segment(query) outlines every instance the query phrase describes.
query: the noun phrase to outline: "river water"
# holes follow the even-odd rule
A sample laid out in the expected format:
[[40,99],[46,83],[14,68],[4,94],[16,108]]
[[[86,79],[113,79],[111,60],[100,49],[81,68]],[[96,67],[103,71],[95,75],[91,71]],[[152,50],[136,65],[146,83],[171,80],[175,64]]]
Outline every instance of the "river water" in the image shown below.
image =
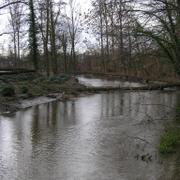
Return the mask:
[[92,87],[113,87],[111,86],[116,87],[138,87],[146,85],[141,83],[128,81],[111,80],[104,79],[91,77],[92,78],[88,77],[87,77],[83,75],[79,76],[78,77],[79,82],[87,86]]
[[171,122],[173,117],[172,108],[176,106],[177,94],[170,92],[117,92],[105,93],[90,95],[73,99],[65,102],[53,102],[40,105],[25,109],[8,116],[0,116],[0,180],[98,180],[168,180],[167,170],[162,159],[159,156],[157,149],[159,141],[159,137],[167,123]]

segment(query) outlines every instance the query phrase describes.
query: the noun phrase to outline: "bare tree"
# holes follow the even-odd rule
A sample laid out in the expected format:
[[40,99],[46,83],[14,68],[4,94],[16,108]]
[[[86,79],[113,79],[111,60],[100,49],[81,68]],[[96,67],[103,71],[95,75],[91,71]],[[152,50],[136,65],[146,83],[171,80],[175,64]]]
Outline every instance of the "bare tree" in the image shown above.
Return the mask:
[[38,2],[39,8],[39,20],[38,25],[39,23],[39,28],[41,35],[42,42],[43,44],[43,48],[44,58],[46,62],[46,71],[48,77],[50,74],[50,62],[49,58],[50,58],[48,45],[49,41],[50,31],[50,8],[49,10],[50,5],[50,1],[48,0],[42,0],[44,1],[40,1]]
[[[20,58],[20,40],[21,30],[23,23],[22,25],[23,21],[22,22],[23,18],[23,14],[22,13],[23,9],[23,5],[18,3],[11,5],[9,5],[9,9],[10,15],[9,23],[12,29],[12,33],[14,48],[14,57],[17,62]],[[9,4],[11,2],[8,0]]]
[[9,2],[5,4],[0,6],[0,10],[5,8],[11,5],[15,4],[22,3],[27,5],[28,3],[22,0],[18,0],[20,1],[15,1]]
[[68,25],[70,37],[71,47],[71,56],[73,63],[73,70],[75,73],[77,69],[76,65],[77,61],[76,56],[76,45],[78,41],[79,37],[78,37],[81,30],[80,26],[81,14],[77,9],[77,4],[76,0],[69,0],[70,14],[70,16],[68,20]]
[[67,53],[68,41],[68,37],[67,33],[63,32],[61,36],[60,35],[60,39],[62,44],[63,51],[64,61],[64,69],[67,74],[68,71],[68,64],[67,59],[68,61],[67,57]]
[[[145,25],[138,23],[139,28],[138,29],[139,35],[146,36],[147,36],[153,39],[165,53],[173,65],[178,75],[180,76],[180,35],[179,37],[180,12],[179,7],[180,9],[180,4],[179,0],[172,1],[166,0],[152,0],[154,1],[149,1],[145,4],[140,5],[145,7],[144,10],[140,10],[148,21]],[[148,10],[145,9],[148,7]],[[151,23],[151,26],[148,25]]]

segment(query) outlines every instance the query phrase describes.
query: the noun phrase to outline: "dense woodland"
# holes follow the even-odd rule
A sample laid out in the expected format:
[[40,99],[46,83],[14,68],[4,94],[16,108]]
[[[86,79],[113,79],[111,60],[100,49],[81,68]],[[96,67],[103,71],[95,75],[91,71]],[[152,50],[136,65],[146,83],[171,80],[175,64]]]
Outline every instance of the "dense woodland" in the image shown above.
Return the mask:
[[5,68],[9,67],[34,69],[48,76],[52,74],[84,72],[94,72],[111,73],[150,78],[178,78],[180,75],[180,0],[147,0],[143,1],[137,0],[92,0],[91,5],[88,11],[81,13],[77,0],[62,1],[64,0],[21,0],[17,1],[11,0],[5,0],[0,6],[0,11],[7,9],[9,25],[6,32],[0,32],[0,37],[8,34],[8,38],[11,38],[12,42],[9,46],[10,49],[1,51],[0,64],[1,68]]

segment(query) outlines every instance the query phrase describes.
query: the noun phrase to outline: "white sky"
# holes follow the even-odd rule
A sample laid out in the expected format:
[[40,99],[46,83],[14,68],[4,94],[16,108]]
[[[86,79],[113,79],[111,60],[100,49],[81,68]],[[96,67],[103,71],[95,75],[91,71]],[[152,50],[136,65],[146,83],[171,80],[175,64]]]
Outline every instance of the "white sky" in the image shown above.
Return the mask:
[[[8,28],[8,8],[4,8],[6,9],[1,9],[0,12],[0,34],[9,31],[7,30]],[[12,43],[11,42],[11,39],[9,35],[2,35],[4,36],[0,36],[0,53],[2,53],[2,51],[7,52],[8,50],[8,44]],[[80,5],[78,5],[79,8],[78,9],[83,13],[88,11],[88,10],[91,6],[91,0],[76,0],[76,3]],[[4,4],[4,0],[0,0],[0,6]],[[82,36],[85,36],[84,32],[83,34],[82,32]],[[67,1],[69,0],[64,0]]]

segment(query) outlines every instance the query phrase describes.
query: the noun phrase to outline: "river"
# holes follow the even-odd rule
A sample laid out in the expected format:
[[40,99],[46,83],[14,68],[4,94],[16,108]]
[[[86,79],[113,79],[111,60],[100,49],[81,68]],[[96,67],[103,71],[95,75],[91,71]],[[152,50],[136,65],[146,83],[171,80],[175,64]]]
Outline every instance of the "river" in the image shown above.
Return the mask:
[[168,179],[167,170],[162,160],[159,156],[158,149],[159,138],[165,127],[173,119],[172,108],[176,106],[178,93],[172,92],[162,92],[158,91],[150,92],[119,92],[114,92],[95,94],[76,98],[63,102],[52,102],[24,109],[16,113],[4,116],[0,116],[0,180],[98,180],[163,180]]
[[111,80],[105,78],[103,79],[101,78],[87,77],[83,75],[82,75],[78,76],[78,78],[79,82],[87,86],[92,87],[113,87],[111,86],[116,87],[138,87],[146,85],[141,83],[136,82],[126,81],[120,81],[116,79],[114,80],[111,79]]

